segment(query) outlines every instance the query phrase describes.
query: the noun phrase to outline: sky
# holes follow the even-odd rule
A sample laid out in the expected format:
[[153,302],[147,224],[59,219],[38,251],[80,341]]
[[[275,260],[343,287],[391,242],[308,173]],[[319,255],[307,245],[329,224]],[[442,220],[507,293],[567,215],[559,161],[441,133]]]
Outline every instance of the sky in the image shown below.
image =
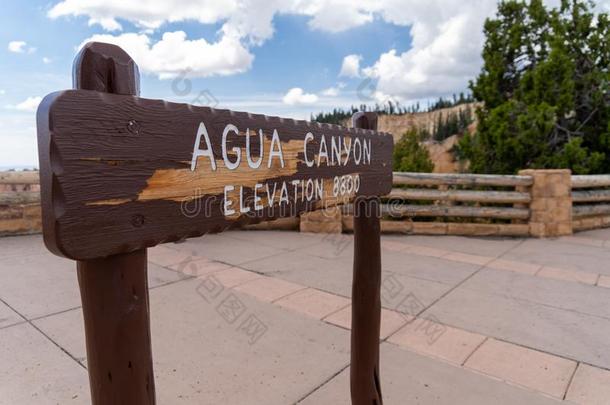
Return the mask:
[[[480,70],[484,19],[494,15],[496,0],[121,0],[3,0],[0,21],[0,167],[37,167],[35,112],[42,97],[52,92],[72,87],[72,62],[80,47],[90,41],[110,42],[121,46],[134,58],[141,71],[141,96],[308,120],[311,114],[337,107],[398,101],[405,105],[466,91],[469,82]],[[598,7],[608,11],[610,0],[603,0]],[[546,0],[550,5],[559,0]]]

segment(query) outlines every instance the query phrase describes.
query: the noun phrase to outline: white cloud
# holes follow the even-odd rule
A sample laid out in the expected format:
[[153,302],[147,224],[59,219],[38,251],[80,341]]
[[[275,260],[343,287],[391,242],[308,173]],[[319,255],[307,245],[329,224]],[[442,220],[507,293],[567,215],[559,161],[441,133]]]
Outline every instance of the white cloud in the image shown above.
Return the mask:
[[481,52],[484,39],[482,28],[485,18],[493,14],[496,8],[495,2],[482,2],[478,0],[465,0],[461,2],[434,0],[424,3],[414,0],[405,0],[402,7],[391,4],[382,12],[386,19],[397,24],[411,26],[412,48],[402,53],[393,50],[383,53],[373,65],[362,70],[365,75],[378,80],[377,93],[402,99],[415,99],[445,95],[465,89],[469,80],[475,77],[481,66]]
[[353,54],[344,57],[339,75],[340,77],[355,78],[360,77],[360,61],[362,60],[362,56]]
[[315,104],[318,100],[318,96],[314,94],[305,93],[302,88],[295,87],[289,90],[283,98],[283,103],[290,105]]
[[26,50],[27,43],[24,41],[10,41],[8,45],[8,50],[15,53],[24,53]]
[[50,64],[52,61],[52,59],[47,57],[43,57],[42,60],[43,63],[46,64]]
[[8,106],[11,108],[21,111],[26,111],[31,112],[35,111],[42,100],[42,97],[38,96],[34,96],[36,97],[29,97],[25,100],[24,101],[13,106]]
[[250,68],[254,57],[243,45],[240,41],[225,35],[218,42],[210,43],[203,39],[189,40],[183,31],[165,32],[160,40],[154,43],[149,36],[145,34],[127,33],[116,36],[106,34],[96,35],[84,41],[81,46],[90,41],[113,43],[121,47],[132,56],[142,71],[156,74],[162,79],[175,77],[181,74],[186,74],[192,77],[203,77],[215,75],[228,75],[245,72]]
[[3,89],[0,89],[0,95],[5,95],[6,93],[7,92]]
[[[243,72],[248,69],[254,59],[250,49],[270,39],[274,33],[273,21],[275,16],[285,14],[307,16],[310,29],[334,33],[344,31],[378,20],[404,27],[404,39],[411,38],[411,49],[402,52],[389,48],[371,65],[362,70],[360,58],[356,55],[347,56],[341,70],[344,77],[355,77],[364,74],[378,81],[378,92],[404,99],[414,99],[444,95],[463,90],[480,69],[482,44],[484,40],[482,29],[485,18],[493,15],[497,5],[497,0],[378,0],[249,0],[148,0],[141,6],[122,0],[55,0],[55,4],[48,13],[49,17],[82,16],[88,17],[90,23],[99,25],[109,32],[124,29],[120,21],[129,21],[144,30],[137,34],[125,34],[114,37],[114,42],[128,43],[135,47],[142,69],[166,77],[189,68],[197,75],[228,74]],[[202,39],[188,40],[184,37],[165,38],[153,44],[148,35],[165,24],[192,20],[204,24],[220,24],[219,37],[214,43]],[[610,10],[610,0],[599,0],[598,10]],[[169,56],[168,60],[155,60],[153,56]],[[544,0],[548,5],[556,5],[559,0]]]
[[340,90],[336,87],[331,87],[322,91],[321,94],[325,96],[334,97],[338,96],[340,94]]

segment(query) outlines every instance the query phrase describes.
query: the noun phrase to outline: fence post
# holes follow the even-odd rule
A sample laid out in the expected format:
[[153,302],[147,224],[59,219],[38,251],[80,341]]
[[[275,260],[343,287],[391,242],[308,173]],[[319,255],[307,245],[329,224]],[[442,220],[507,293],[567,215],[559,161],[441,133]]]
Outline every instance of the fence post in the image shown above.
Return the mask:
[[[379,346],[381,307],[380,289],[381,285],[380,217],[380,203],[378,198],[363,197],[354,200],[354,258],[352,296],[351,362],[350,379],[351,396],[353,405],[383,405],[379,373]],[[360,113],[355,114],[352,118],[354,128],[377,130],[377,115],[373,113]]]
[[[155,394],[150,331],[146,248],[134,252],[90,260],[77,262],[77,268],[85,327],[89,378],[93,405],[155,405]],[[128,54],[118,47],[109,44],[89,43],[81,51],[74,62],[74,88],[127,95],[139,95],[139,75],[137,66]]]
[[552,170],[546,169],[540,170],[532,169],[520,170],[518,175],[528,175],[533,177],[533,183],[530,189],[532,199],[530,205],[530,216],[529,223],[530,235],[536,237],[557,237],[572,234],[572,201],[571,178],[571,171],[567,169],[558,169]]

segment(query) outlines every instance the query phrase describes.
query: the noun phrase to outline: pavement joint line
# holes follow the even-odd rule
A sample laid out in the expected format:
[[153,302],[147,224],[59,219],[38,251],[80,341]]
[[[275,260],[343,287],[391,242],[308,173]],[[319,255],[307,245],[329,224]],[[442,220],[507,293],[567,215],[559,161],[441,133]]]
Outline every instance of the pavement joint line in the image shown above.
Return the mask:
[[35,317],[28,319],[31,321],[36,321],[44,319],[53,316],[59,315],[76,310],[80,309],[83,307],[81,306],[77,306],[75,307],[74,307],[62,310],[47,314]]
[[308,393],[303,396],[295,402],[295,405],[299,404],[300,403],[316,392],[335,378],[348,368],[350,367],[351,362],[348,363],[348,364],[344,366],[338,371],[325,380]]
[[0,327],[0,330],[6,329],[17,326],[22,325],[28,322],[23,320],[15,323],[10,324]]
[[36,325],[30,320],[29,320],[22,314],[10,305],[4,299],[0,298],[0,302],[1,302],[12,310],[25,320],[25,322],[21,322],[20,325],[28,324],[37,331],[50,342],[54,345],[70,358],[78,364],[78,365],[86,370],[87,368],[74,356],[66,349],[62,347],[59,343],[54,340]]
[[602,288],[605,288],[598,285],[601,279],[602,274],[598,274],[594,286]]
[[[319,320],[326,322],[326,319],[331,316],[334,315],[339,312],[344,310],[352,305],[351,299],[350,298],[350,303],[328,314]],[[336,295],[335,293],[334,295]],[[329,323],[328,321],[327,323]]]
[[464,360],[460,366],[463,367],[465,367],[465,365],[468,361],[481,346],[491,338],[489,336],[485,336],[485,339],[477,345],[474,349]]
[[297,293],[311,287],[303,286],[301,285],[302,288],[299,289],[289,293],[283,295],[275,299],[274,299],[269,303],[274,304],[278,301]]
[[[261,260],[265,260],[277,256],[288,253],[292,253],[289,251],[281,251],[279,252],[273,253],[273,254],[257,258],[234,264],[230,264],[233,266],[238,267],[246,265],[250,263],[255,262]],[[247,270],[250,271],[254,271],[252,270]],[[226,262],[221,262],[224,263]],[[225,263],[228,264],[230,263]]]
[[575,367],[573,372],[571,375],[567,385],[564,393],[561,399],[565,401],[569,392],[573,381],[575,377],[577,371],[581,364],[581,362],[577,362],[576,367]]

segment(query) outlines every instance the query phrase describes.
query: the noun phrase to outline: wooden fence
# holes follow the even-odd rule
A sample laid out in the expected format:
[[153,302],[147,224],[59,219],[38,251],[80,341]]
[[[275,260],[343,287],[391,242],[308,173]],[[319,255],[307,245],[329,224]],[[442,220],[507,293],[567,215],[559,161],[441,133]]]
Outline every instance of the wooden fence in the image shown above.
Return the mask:
[[22,172],[0,172],[0,236],[19,234],[39,233],[41,229],[40,194],[39,178],[38,172],[32,171],[26,171]]
[[[475,235],[512,235],[523,236],[529,233],[527,222],[530,215],[529,205],[532,199],[529,189],[533,182],[532,176],[518,176],[454,174],[404,173],[396,172],[393,180],[394,188],[382,206],[382,212],[385,218],[382,222],[382,230],[388,232]],[[344,211],[343,225],[349,230],[351,210],[348,206]]]
[[[529,236],[530,206],[534,198],[532,191],[533,177],[529,175],[498,175],[394,173],[394,187],[390,195],[384,199],[382,206],[382,231],[391,233],[520,236]],[[33,233],[40,232],[40,214],[38,172],[0,172],[0,235]],[[573,232],[610,226],[610,175],[571,175],[572,226]],[[318,213],[307,214],[317,218],[315,227],[308,226],[307,231],[335,232],[352,231],[352,207],[346,205],[342,210],[342,215],[326,218]],[[299,229],[299,218],[286,218],[270,222],[246,226],[251,229],[271,229],[294,230]],[[301,229],[305,221],[301,218]]]
[[573,231],[578,231],[598,228],[610,225],[610,175],[576,175],[571,178],[572,198]]

